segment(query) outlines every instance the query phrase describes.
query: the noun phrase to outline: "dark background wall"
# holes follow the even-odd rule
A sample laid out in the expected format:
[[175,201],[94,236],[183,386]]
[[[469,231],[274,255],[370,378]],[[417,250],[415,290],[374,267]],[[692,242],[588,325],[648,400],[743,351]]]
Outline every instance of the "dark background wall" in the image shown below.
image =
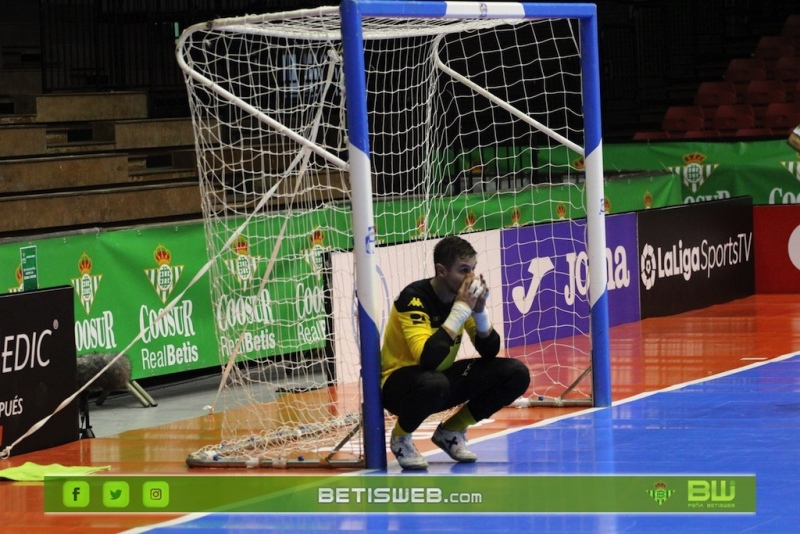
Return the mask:
[[605,137],[611,139],[621,137],[628,139],[634,130],[658,129],[667,106],[692,104],[698,85],[704,81],[722,81],[726,67],[732,58],[751,57],[761,35],[779,35],[788,14],[800,13],[800,2],[777,0],[654,0],[602,1],[598,2],[599,23],[601,32],[600,54],[602,66],[602,97]]
[[[0,9],[0,115],[7,95],[24,92],[148,90],[150,94],[150,117],[188,116],[183,83],[174,60],[174,35],[187,25],[222,16],[278,11],[333,3],[328,1],[290,0],[57,0],[4,0]],[[761,35],[778,35],[788,14],[800,12],[798,0],[601,0],[597,2],[601,35],[600,46],[604,135],[606,141],[629,140],[636,130],[657,129],[668,105],[690,104],[700,82],[721,80],[729,59],[750,56]]]

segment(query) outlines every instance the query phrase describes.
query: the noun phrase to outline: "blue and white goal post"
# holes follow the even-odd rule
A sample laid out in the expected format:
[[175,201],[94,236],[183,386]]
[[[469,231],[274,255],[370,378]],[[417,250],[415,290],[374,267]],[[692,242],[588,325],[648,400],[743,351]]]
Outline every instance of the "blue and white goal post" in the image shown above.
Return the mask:
[[[370,102],[365,72],[370,72],[371,65],[365,64],[365,44],[373,30],[365,20],[417,19],[432,22],[429,28],[423,22],[407,30],[410,35],[433,34],[432,62],[438,69],[436,75],[464,85],[475,99],[488,101],[487,106],[496,106],[497,113],[511,115],[583,157],[585,184],[586,242],[590,284],[590,311],[592,399],[595,406],[610,406],[610,377],[606,275],[605,228],[604,224],[605,204],[603,187],[596,7],[588,4],[540,4],[457,2],[391,2],[346,0],[341,5],[344,63],[347,97],[350,175],[353,192],[354,241],[358,279],[358,309],[364,391],[364,420],[367,466],[380,467],[380,461],[371,462],[370,457],[381,458],[385,455],[384,415],[380,400],[380,312],[376,263],[376,227],[374,219],[372,189],[374,175],[371,163],[370,140],[374,133],[370,131]],[[494,32],[493,21],[512,27],[522,21],[536,22],[545,19],[572,19],[565,29],[577,43],[581,81],[579,106],[568,111],[582,117],[582,132],[568,123],[549,127],[545,118],[553,111],[546,106],[540,118],[492,92],[475,79],[491,77],[485,73],[472,77],[447,64],[437,55],[458,37],[449,41],[434,30],[467,33]],[[475,61],[499,75],[504,67],[492,62],[504,53],[498,50],[488,50],[488,60]],[[524,59],[510,67],[521,77],[508,82],[525,84]],[[550,27],[546,38],[564,38]],[[441,146],[431,146],[431,151],[446,150]],[[495,135],[489,142],[496,143],[499,136]],[[469,63],[457,57],[454,62]],[[566,99],[556,98],[562,106]],[[439,27],[434,21],[446,22]],[[548,48],[544,41],[540,50]]]
[[[224,378],[218,403],[226,406],[222,441],[190,456],[189,465],[276,466],[309,465],[385,467],[387,415],[381,403],[381,337],[394,300],[407,283],[433,275],[432,249],[441,236],[462,235],[478,252],[477,270],[490,284],[489,314],[502,339],[501,357],[519,358],[530,368],[532,388],[515,405],[609,405],[611,401],[608,329],[607,261],[602,163],[596,7],[589,4],[345,0],[338,6],[221,19],[187,28],[178,41],[177,57],[185,76],[194,123],[214,307],[221,310],[216,326]],[[464,342],[464,357],[476,355],[470,342]]]

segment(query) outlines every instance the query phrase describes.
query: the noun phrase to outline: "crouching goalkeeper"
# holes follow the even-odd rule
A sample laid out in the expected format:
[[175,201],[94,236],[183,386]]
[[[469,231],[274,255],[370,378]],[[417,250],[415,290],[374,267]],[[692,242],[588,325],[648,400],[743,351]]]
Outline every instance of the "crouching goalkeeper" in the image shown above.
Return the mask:
[[[396,299],[387,324],[381,351],[382,367],[382,390],[384,407],[398,418],[391,434],[390,447],[402,469],[425,469],[429,464],[413,444],[412,434],[429,415],[462,405],[454,415],[440,424],[431,440],[457,462],[476,462],[477,456],[466,448],[466,431],[469,426],[490,416],[522,395],[528,388],[530,379],[527,367],[516,359],[497,357],[500,347],[500,337],[491,324],[486,306],[489,291],[483,276],[476,276],[477,254],[471,244],[460,237],[450,236],[441,240],[434,248],[435,277],[410,283]],[[464,334],[468,335],[480,357],[455,360]]]

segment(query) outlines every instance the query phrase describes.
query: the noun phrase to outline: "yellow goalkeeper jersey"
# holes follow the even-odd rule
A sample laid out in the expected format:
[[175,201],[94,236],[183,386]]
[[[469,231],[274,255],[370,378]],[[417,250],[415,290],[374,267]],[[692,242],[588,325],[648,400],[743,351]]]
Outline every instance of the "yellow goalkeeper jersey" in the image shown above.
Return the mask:
[[[439,329],[450,313],[453,303],[442,303],[438,298],[428,278],[410,284],[402,291],[394,303],[386,327],[381,351],[382,371],[381,385],[386,379],[393,371],[403,367],[419,364],[425,343]],[[444,370],[451,366],[455,360],[461,344],[462,336],[465,330],[474,344],[477,329],[474,320],[471,316],[458,332],[448,355],[438,366],[436,370]]]

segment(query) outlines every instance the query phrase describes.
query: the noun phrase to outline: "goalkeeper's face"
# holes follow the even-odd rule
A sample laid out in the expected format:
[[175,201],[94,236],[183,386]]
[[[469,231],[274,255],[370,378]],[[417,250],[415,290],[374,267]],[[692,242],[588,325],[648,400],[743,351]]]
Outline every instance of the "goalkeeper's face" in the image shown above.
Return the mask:
[[466,284],[467,288],[475,277],[475,270],[477,263],[477,256],[470,256],[468,257],[459,258],[448,268],[441,264],[437,264],[437,276],[440,280],[442,285],[454,296],[458,294],[461,287]]

